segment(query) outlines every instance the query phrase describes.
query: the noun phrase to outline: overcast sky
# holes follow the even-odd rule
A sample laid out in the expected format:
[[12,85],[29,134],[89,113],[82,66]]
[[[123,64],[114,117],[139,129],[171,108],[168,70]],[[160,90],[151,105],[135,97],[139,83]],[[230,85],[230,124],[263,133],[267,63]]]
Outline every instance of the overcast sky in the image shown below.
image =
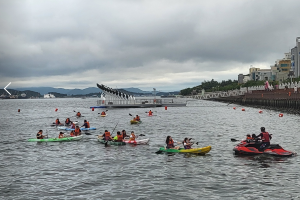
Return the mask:
[[106,1],[94,0],[0,0],[0,77],[1,89],[11,82],[10,88],[43,86],[69,88],[79,88],[96,87],[96,83],[103,84],[113,88],[137,87],[146,90],[151,90],[155,88],[162,91],[172,91],[197,86],[203,81],[213,79],[219,81],[231,79],[236,81],[239,73],[247,74],[250,66],[262,68],[269,68],[296,44],[296,37],[300,35],[300,0],[294,0],[285,1],[279,0],[187,0],[157,0],[141,1],[135,0],[112,0]]

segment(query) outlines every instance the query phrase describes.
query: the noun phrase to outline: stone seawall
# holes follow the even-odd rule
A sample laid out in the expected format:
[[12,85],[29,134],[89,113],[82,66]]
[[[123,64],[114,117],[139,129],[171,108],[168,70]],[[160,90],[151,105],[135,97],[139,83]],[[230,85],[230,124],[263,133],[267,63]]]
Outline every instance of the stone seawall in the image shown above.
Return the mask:
[[294,93],[294,89],[288,89],[286,90],[264,91],[254,91],[251,93],[245,93],[245,95],[238,96],[232,97],[214,98],[209,100],[224,102],[228,103],[229,106],[229,104],[233,104],[246,105],[254,107],[263,107],[265,108],[279,110],[283,110],[291,113],[300,114],[300,93]]

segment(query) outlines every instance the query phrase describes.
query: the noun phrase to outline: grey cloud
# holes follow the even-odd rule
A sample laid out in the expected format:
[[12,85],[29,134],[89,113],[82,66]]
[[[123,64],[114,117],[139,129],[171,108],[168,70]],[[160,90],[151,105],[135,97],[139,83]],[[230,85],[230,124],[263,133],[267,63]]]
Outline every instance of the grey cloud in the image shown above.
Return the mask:
[[[130,69],[135,68],[139,70],[136,75],[145,72],[179,73],[185,70],[202,72],[207,70],[212,71],[229,70],[235,68],[240,64],[265,63],[273,64],[275,60],[280,58],[294,46],[295,40],[299,33],[297,25],[300,19],[300,14],[298,10],[300,2],[296,1],[283,2],[278,0],[272,1],[216,1],[212,2],[192,1],[172,1],[172,4],[158,1],[145,2],[127,1],[112,1],[108,2],[90,1],[45,1],[34,4],[30,1],[12,2],[7,0],[0,3],[0,76],[23,77],[48,76],[60,76],[65,73],[74,75],[95,69],[113,79],[115,72],[125,72]],[[157,63],[166,60],[173,64],[162,66]],[[152,64],[151,70],[144,68]]]

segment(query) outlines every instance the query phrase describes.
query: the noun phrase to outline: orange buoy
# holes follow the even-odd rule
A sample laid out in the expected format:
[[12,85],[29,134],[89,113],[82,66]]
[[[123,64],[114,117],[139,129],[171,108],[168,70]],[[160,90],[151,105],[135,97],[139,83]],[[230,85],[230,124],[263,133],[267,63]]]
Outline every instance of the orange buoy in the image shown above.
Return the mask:
[[167,110],[167,106],[165,106],[165,110]]
[[94,111],[94,107],[93,106],[92,111]]
[[242,111],[245,111],[244,107],[243,109],[242,107]]
[[260,110],[259,113],[263,113],[264,112]]
[[281,113],[280,112],[279,117],[283,117],[283,114]]
[[237,107],[233,107],[234,111],[236,108]]
[[18,109],[18,112],[20,112],[20,109]]
[[59,110],[56,108],[55,111],[56,112]]

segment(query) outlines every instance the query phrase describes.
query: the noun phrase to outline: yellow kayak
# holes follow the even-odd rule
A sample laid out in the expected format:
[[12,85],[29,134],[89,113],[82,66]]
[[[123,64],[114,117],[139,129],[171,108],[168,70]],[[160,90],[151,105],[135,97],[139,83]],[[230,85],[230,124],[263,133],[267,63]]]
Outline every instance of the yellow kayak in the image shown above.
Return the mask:
[[130,124],[139,124],[143,121],[138,121],[130,120]]
[[188,149],[181,148],[177,149],[166,149],[165,147],[161,147],[156,153],[160,153],[164,152],[169,153],[189,153],[205,155],[207,153],[211,150],[211,146],[207,146],[207,147],[198,148]]

